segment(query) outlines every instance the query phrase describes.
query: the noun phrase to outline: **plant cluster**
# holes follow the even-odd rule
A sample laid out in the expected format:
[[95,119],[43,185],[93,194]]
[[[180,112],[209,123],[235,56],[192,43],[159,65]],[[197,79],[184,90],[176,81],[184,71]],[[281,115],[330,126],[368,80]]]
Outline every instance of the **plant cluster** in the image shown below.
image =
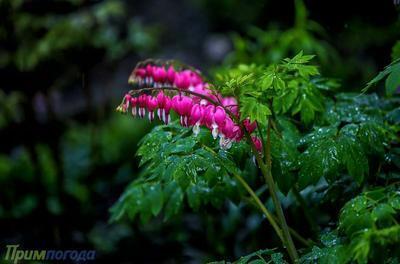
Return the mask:
[[[218,72],[214,84],[205,82],[200,73],[188,67],[181,68],[172,62],[167,63],[148,61],[138,64],[129,79],[135,88],[125,96],[118,110],[125,113],[131,106],[133,115],[142,117],[149,111],[149,119],[153,121],[155,110],[165,125],[155,127],[141,142],[138,154],[141,159],[140,165],[145,168],[141,176],[134,180],[111,210],[113,221],[126,216],[132,219],[138,214],[144,222],[164,211],[164,220],[182,211],[185,199],[190,207],[196,210],[202,205],[211,204],[219,208],[227,198],[237,203],[250,196],[250,200],[265,216],[282,242],[291,262],[327,262],[334,254],[338,264],[355,261],[365,263],[376,258],[394,259],[398,257],[394,249],[398,244],[398,183],[396,179],[399,175],[399,99],[395,97],[383,99],[374,94],[335,93],[339,83],[319,75],[318,67],[309,63],[314,56],[300,54],[269,66],[259,65],[243,65]],[[288,225],[279,198],[281,194],[295,197],[300,205],[313,235],[308,239]],[[328,200],[340,202],[340,195],[351,199],[357,192],[361,194],[349,202],[343,201],[340,217],[330,216],[330,221],[338,221],[338,228],[333,228],[326,222],[315,220],[306,203],[321,209]],[[251,185],[250,167],[255,167],[255,174],[261,174],[265,180],[275,212],[268,208]],[[170,121],[169,109],[174,110],[180,118],[180,122]],[[310,199],[305,192],[314,192],[318,199]],[[268,262],[260,254],[254,253],[248,260],[258,255],[260,261]],[[375,244],[386,247],[383,253],[374,248]],[[384,71],[384,76],[393,72],[393,65]],[[297,249],[300,245],[306,254],[300,257]],[[237,141],[233,144],[224,144],[226,139]],[[322,236],[320,241],[313,241],[312,238]],[[213,140],[220,136],[219,146]],[[375,82],[384,77],[378,77]],[[188,127],[194,131],[194,136]]]

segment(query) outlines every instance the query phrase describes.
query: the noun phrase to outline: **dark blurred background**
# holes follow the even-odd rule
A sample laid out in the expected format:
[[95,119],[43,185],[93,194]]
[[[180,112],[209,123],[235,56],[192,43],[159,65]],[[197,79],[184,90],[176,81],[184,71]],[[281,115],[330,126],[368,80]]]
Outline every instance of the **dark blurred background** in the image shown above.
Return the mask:
[[[140,171],[135,155],[138,141],[154,124],[117,114],[114,109],[128,89],[127,80],[132,69],[138,61],[148,58],[177,59],[194,66],[209,74],[220,67],[241,63],[272,63],[303,50],[307,53],[316,54],[323,75],[339,79],[342,91],[360,91],[368,80],[400,53],[398,9],[391,0],[373,1],[326,1],[218,0],[147,0],[143,1],[103,0],[0,0],[0,242],[0,255],[5,254],[5,244],[20,244],[23,248],[93,249],[97,251],[96,263],[146,263],[203,262],[209,260],[232,259],[265,246],[270,230],[260,226],[263,219],[249,208],[228,203],[221,209],[205,208],[195,213],[187,210],[180,216],[166,223],[159,218],[145,224],[138,220],[134,222],[109,223],[109,209],[127,185]],[[293,225],[302,226],[294,220]]]

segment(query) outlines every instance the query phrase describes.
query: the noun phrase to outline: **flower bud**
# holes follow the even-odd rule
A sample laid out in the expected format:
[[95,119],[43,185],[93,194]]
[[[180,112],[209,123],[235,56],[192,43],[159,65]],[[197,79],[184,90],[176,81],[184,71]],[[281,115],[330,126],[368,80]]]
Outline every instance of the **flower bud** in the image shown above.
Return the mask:
[[257,127],[257,124],[254,120],[251,124],[250,121],[250,119],[248,118],[244,120],[243,119],[243,124],[247,131],[251,134]]
[[261,140],[257,137],[256,136],[252,136],[251,138],[253,143],[254,144],[257,151],[261,153],[262,152],[262,148],[263,148]]

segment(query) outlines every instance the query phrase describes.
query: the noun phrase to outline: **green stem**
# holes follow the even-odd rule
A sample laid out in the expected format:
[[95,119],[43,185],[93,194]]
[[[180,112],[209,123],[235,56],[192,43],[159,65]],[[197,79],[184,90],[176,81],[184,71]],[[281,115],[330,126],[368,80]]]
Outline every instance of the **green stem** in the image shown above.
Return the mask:
[[283,211],[282,207],[277,195],[276,185],[272,176],[271,169],[271,126],[272,122],[271,117],[268,118],[267,139],[267,153],[266,151],[267,159],[267,167],[264,163],[262,166],[266,171],[264,172],[264,176],[269,188],[272,199],[276,208],[278,218],[280,222],[283,231],[283,235],[286,241],[287,245],[287,249],[292,260],[295,264],[298,260],[298,255],[292,238],[290,234],[289,230]]
[[276,186],[272,176],[271,171],[269,165],[268,168],[265,164],[261,163],[261,164],[260,168],[265,178],[267,184],[269,188],[271,197],[277,212],[278,219],[281,225],[283,232],[283,236],[285,240],[285,242],[289,255],[295,264],[298,260],[298,255],[294,244],[290,234],[289,230],[279,199],[277,195]]
[[[292,238],[290,234],[289,229],[279,199],[277,195],[277,191],[275,183],[272,176],[271,169],[271,159],[270,150],[271,146],[270,137],[270,126],[268,126],[267,133],[267,137],[266,144],[267,142],[266,151],[266,156],[267,163],[264,163],[260,154],[256,149],[251,139],[250,134],[246,133],[247,140],[251,143],[252,149],[255,156],[258,164],[267,184],[269,188],[270,194],[275,207],[282,231],[285,246],[293,263],[297,262],[299,258]],[[269,123],[271,122],[269,119]]]
[[[316,243],[310,239],[307,239],[302,236],[295,230],[289,226],[289,230],[292,236],[305,246],[308,247],[310,247]],[[273,219],[277,222],[278,222],[277,217],[273,214],[271,214]],[[254,200],[249,198],[247,199],[249,203],[254,203]],[[259,208],[262,213],[264,209],[262,210],[260,205],[258,204],[254,205]],[[261,206],[265,207],[264,205]],[[266,207],[265,210],[267,210]]]
[[274,218],[272,214],[268,211],[259,198],[247,183],[241,176],[233,172],[233,176],[237,179],[250,195],[256,204],[266,217],[270,223],[281,240],[284,241],[281,230]]

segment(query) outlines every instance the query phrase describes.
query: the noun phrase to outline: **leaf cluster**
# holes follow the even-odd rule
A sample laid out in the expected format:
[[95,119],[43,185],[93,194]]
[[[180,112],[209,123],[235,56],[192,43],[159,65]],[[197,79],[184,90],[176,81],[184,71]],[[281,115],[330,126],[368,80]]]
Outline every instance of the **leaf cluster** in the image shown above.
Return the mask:
[[377,188],[363,193],[348,202],[341,211],[337,230],[325,234],[321,237],[322,247],[315,246],[310,253],[302,257],[302,263],[335,263],[398,263],[400,256],[398,250],[398,245],[400,242],[400,226],[398,222],[400,218],[400,196],[398,186],[394,185],[386,188]]
[[197,137],[193,136],[191,130],[177,125],[157,126],[153,131],[146,135],[141,142],[137,154],[140,158],[140,166],[144,168],[142,175],[130,184],[111,210],[112,214],[112,220],[117,220],[125,216],[132,219],[139,214],[143,221],[148,221],[151,216],[157,216],[164,209],[164,219],[168,219],[179,213],[184,205],[184,200],[193,210],[198,210],[201,205],[209,204],[219,207],[228,198],[238,200],[240,192],[237,182],[228,174],[232,172],[240,172],[233,160],[231,155],[244,156],[249,147],[240,144],[232,149],[229,153],[218,149],[211,137],[209,131],[203,130]]
[[316,113],[324,111],[324,100],[320,89],[329,89],[337,86],[336,83],[316,77],[319,73],[317,67],[309,64],[314,56],[309,55],[305,55],[301,52],[292,58],[284,59],[281,63],[271,65],[267,67],[251,65],[240,65],[236,68],[231,69],[217,74],[217,84],[215,88],[224,95],[238,97],[241,114],[243,118],[249,117],[252,121],[256,120],[262,125],[266,124],[268,116],[272,115],[273,111],[278,114],[284,114],[289,113],[292,115],[300,114],[302,121],[307,124],[314,120]]

